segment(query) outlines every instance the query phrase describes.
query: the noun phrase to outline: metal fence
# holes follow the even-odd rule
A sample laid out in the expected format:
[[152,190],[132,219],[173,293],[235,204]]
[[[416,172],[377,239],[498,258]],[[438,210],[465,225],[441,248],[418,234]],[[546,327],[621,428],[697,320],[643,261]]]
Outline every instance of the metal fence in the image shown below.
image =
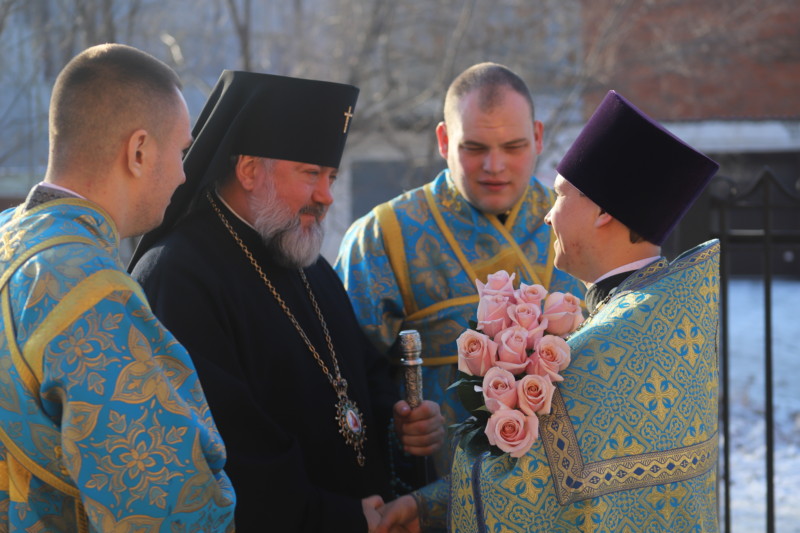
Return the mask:
[[720,423],[722,433],[721,478],[722,499],[721,520],[725,532],[731,532],[731,472],[737,465],[731,465],[730,404],[729,384],[728,283],[736,268],[747,262],[756,262],[763,285],[764,297],[764,406],[766,451],[764,468],[766,489],[766,533],[776,532],[775,501],[775,432],[773,410],[773,359],[772,334],[773,330],[772,301],[773,280],[776,275],[800,275],[800,179],[788,186],[786,180],[781,181],[769,168],[765,168],[752,183],[744,184],[725,177],[717,177],[709,188],[710,198],[711,235],[721,241],[721,308],[720,385],[721,400]]

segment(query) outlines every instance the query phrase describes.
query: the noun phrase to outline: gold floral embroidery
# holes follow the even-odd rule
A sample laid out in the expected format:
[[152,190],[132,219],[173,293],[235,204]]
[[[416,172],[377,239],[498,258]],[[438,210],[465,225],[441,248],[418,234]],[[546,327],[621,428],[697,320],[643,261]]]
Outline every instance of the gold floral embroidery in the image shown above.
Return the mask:
[[80,472],[82,461],[78,443],[89,437],[96,427],[99,413],[102,409],[102,405],[96,405],[84,402],[72,402],[68,411],[64,413],[62,425],[63,458],[67,470],[74,472]]
[[185,403],[175,396],[173,387],[178,389],[191,374],[191,370],[175,358],[167,356],[154,355],[150,344],[145,336],[135,327],[131,327],[128,336],[128,348],[135,360],[126,366],[120,373],[112,399],[135,404],[142,403],[151,398],[156,397],[162,407],[171,412],[187,416],[191,414]]
[[[131,499],[125,503],[128,509],[136,500],[144,500],[163,509],[164,499],[151,497],[153,487],[166,487],[173,476],[178,475],[169,465],[179,464],[175,448],[166,442],[167,429],[160,422],[156,416],[150,417],[146,414],[136,420],[114,426],[115,433],[111,433],[106,441],[93,445],[100,450],[94,454],[99,468],[106,476],[99,475],[95,481],[99,487],[108,484],[110,489],[114,493],[118,504],[124,503],[119,501],[118,493],[127,492]],[[124,421],[128,418],[122,414],[116,414],[119,419]]]
[[0,258],[4,261],[9,261],[12,257],[23,240],[26,232],[22,229],[15,230],[10,230],[2,232],[2,237],[0,237]]

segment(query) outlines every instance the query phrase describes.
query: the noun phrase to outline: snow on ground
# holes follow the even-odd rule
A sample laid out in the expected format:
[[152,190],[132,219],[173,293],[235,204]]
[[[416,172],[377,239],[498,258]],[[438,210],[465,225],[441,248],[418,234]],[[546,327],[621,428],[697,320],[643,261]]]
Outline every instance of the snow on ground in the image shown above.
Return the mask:
[[[745,533],[766,531],[766,460],[764,376],[764,285],[761,279],[735,279],[730,282],[728,341],[730,382],[729,393],[731,456],[731,533]],[[800,533],[800,280],[775,279],[772,286],[773,400],[775,452],[774,460],[776,533]]]

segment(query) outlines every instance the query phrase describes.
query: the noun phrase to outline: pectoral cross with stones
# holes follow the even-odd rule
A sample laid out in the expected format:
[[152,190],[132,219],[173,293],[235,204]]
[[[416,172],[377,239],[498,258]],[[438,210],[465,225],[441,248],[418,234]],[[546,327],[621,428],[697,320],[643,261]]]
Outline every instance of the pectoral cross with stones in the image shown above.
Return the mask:
[[349,119],[353,117],[352,110],[352,106],[348,106],[348,110],[344,112],[344,117],[345,115],[346,119],[344,126],[343,133],[347,133],[348,126],[349,124]]

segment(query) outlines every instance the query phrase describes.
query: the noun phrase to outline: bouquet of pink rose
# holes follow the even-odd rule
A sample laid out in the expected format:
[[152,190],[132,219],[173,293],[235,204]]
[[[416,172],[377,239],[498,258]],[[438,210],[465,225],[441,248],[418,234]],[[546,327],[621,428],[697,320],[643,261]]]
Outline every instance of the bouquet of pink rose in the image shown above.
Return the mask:
[[477,311],[477,321],[457,339],[459,380],[450,387],[457,390],[460,400],[474,417],[456,426],[463,445],[473,451],[489,449],[495,453],[510,453],[512,457],[522,457],[539,436],[539,415],[549,414],[556,382],[564,380],[559,373],[570,363],[570,349],[564,338],[584,321],[579,299],[572,295],[559,292],[548,293],[541,285],[527,285],[522,282],[517,290],[512,287],[515,275],[500,271],[489,276],[486,283],[476,280],[480,299]]

